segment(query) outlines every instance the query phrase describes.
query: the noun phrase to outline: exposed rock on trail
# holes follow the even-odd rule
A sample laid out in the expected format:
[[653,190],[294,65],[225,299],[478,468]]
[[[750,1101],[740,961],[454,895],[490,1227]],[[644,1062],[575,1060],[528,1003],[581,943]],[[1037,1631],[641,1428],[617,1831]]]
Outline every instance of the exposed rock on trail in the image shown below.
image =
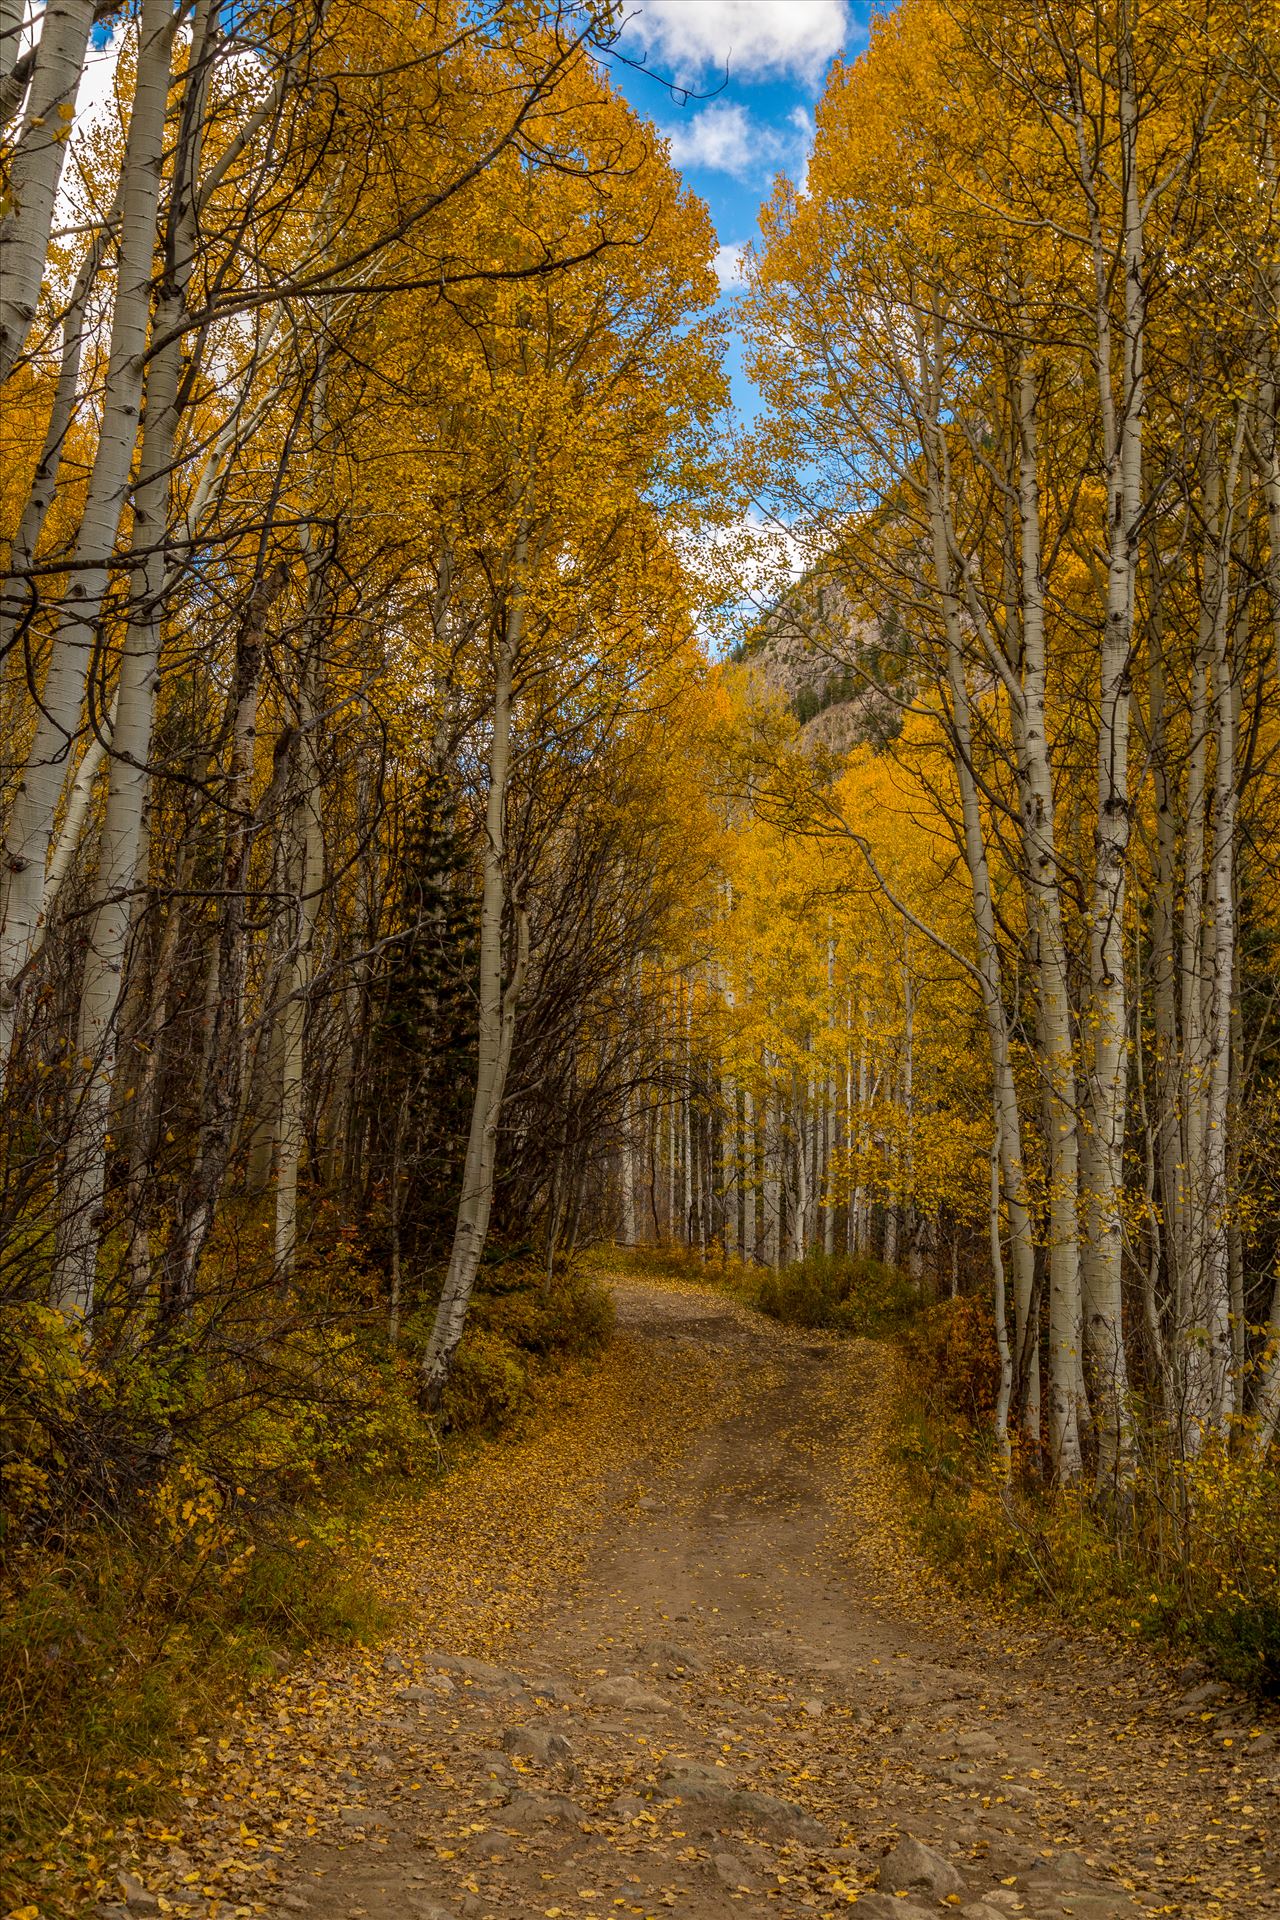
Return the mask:
[[359,1660],[335,1654],[264,1689],[186,1779],[187,1813],[133,1869],[124,1910],[149,1895],[180,1915],[293,1914],[320,1920],[584,1920],[587,1915],[875,1915],[910,1920],[951,1911],[972,1920],[1116,1920],[1141,1911],[1195,1917],[1280,1914],[1275,1833],[1278,1787],[1270,1731],[1227,1692],[1191,1697],[1113,1647],[1051,1635],[956,1602],[910,1551],[887,1443],[886,1352],[869,1344],[799,1340],[706,1292],[619,1281],[621,1336],[601,1378],[553,1429],[493,1451],[397,1525],[387,1589],[421,1593],[393,1647]]

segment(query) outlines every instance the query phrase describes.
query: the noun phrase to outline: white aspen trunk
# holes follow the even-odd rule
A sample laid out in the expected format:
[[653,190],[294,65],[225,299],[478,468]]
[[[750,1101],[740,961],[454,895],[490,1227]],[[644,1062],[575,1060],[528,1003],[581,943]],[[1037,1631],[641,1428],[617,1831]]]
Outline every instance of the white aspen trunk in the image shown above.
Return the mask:
[[[854,1080],[852,1047],[846,1043],[844,1062],[844,1102],[841,1140],[842,1162],[842,1181],[845,1197],[844,1243],[846,1252],[854,1253],[856,1249],[855,1199],[852,1161],[854,1146]],[[851,996],[846,1018],[847,1028],[852,1029]]]
[[1143,1319],[1151,1356],[1161,1388],[1166,1413],[1171,1399],[1159,1288],[1162,1248],[1164,1241],[1161,1216],[1161,1192],[1158,1170],[1160,1140],[1158,1125],[1152,1121],[1147,1102],[1147,1075],[1144,1038],[1140,1030],[1135,1045],[1135,1082],[1144,1147],[1145,1198],[1148,1211],[1148,1249],[1143,1274]]
[[[781,1263],[780,1188],[778,1166],[778,1095],[776,1089],[767,1081],[762,1103],[763,1123],[763,1198],[765,1257],[766,1264],[777,1271]],[[768,1075],[771,1063],[770,1057],[766,1052],[765,1069]]]
[[[1169,1366],[1160,1295],[1161,1266],[1172,1276],[1177,1271],[1175,1204],[1179,1186],[1178,1048],[1174,901],[1176,858],[1176,825],[1167,718],[1167,693],[1162,622],[1153,623],[1149,677],[1149,728],[1155,788],[1156,824],[1155,874],[1152,889],[1151,944],[1154,1056],[1151,1078],[1155,1112],[1147,1113],[1145,1086],[1143,1090],[1149,1210],[1149,1250],[1144,1285],[1144,1313],[1147,1335],[1161,1384],[1165,1418],[1173,1412],[1175,1396]],[[1141,1038],[1137,1051],[1138,1073],[1144,1073]]]
[[620,1163],[622,1228],[623,1246],[632,1247],[636,1242],[635,1178],[632,1098],[628,1095],[624,1109]]
[[[1275,673],[1280,679],[1280,387],[1274,343],[1276,318],[1280,317],[1280,263],[1273,256],[1263,267],[1258,279],[1264,294],[1258,332],[1261,366],[1258,413],[1259,423],[1255,452],[1260,464],[1268,527],[1266,578],[1271,612]],[[1268,116],[1263,140],[1262,171],[1271,205],[1276,204],[1277,174],[1270,120]]]
[[1038,1002],[1038,1028],[1043,1063],[1049,1191],[1049,1443],[1053,1477],[1062,1484],[1076,1483],[1082,1471],[1078,1393],[1081,1303],[1078,1225],[1078,1114],[1066,951],[1061,916],[1053,790],[1046,723],[1046,652],[1040,534],[1034,374],[1025,358],[1019,380],[1019,506],[1023,648],[1022,699],[1012,707],[1017,741],[1024,865]]
[[692,1196],[689,1220],[689,1244],[696,1247],[701,1251],[705,1250],[705,1222],[703,1212],[705,1197],[705,1145],[703,1121],[691,1099],[690,1106],[690,1140],[692,1160]]
[[914,1022],[915,1002],[913,978],[910,961],[910,928],[904,924],[904,949],[903,970],[905,1019],[904,1025],[903,1096],[903,1166],[904,1170],[902,1218],[906,1241],[907,1271],[918,1289],[923,1279],[923,1264],[920,1240],[921,1224],[915,1202],[914,1127]]
[[195,1303],[198,1266],[212,1225],[240,1112],[241,1037],[245,971],[245,901],[254,824],[252,791],[261,663],[270,608],[289,582],[282,564],[254,585],[237,638],[233,679],[230,691],[231,753],[224,803],[226,822],[221,876],[222,900],[216,943],[206,978],[206,1020],[201,1083],[200,1134],[194,1164],[179,1201],[165,1254],[161,1290],[161,1309],[168,1318],[186,1317]]
[[[1263,420],[1264,482],[1268,529],[1268,540],[1266,573],[1271,612],[1276,675],[1280,678],[1280,417],[1280,385],[1277,381],[1275,363],[1273,358],[1269,364],[1267,378],[1263,386],[1260,412]],[[1280,306],[1280,289],[1276,297]]]
[[[133,549],[146,555],[142,591],[148,610],[142,617],[152,627],[151,644],[158,650],[158,609],[177,580],[179,568],[158,566],[157,535],[160,487],[166,482],[172,443],[167,446],[159,420],[164,407],[172,408],[176,393],[173,370],[180,360],[180,344],[177,340],[152,362],[148,376],[147,423],[134,510]],[[76,770],[58,834],[48,855],[35,950],[41,945],[52,912],[79,845],[97,777],[111,749],[124,675],[124,660],[148,643],[133,636],[127,640],[121,676],[102,721],[91,733]],[[186,516],[189,538],[193,537],[214,494],[234,437],[237,416],[231,415],[203,469]],[[173,295],[157,312],[157,331],[167,332],[178,318]],[[275,332],[274,319],[260,345],[264,354]],[[188,222],[186,244],[189,249],[195,233]],[[177,415],[167,424],[176,439]],[[188,250],[184,254],[188,271],[192,260]],[[5,631],[0,613],[0,636]],[[0,639],[0,656],[6,649]],[[167,357],[168,369],[160,364]]]
[[[329,1188],[351,1195],[358,1187],[360,1108],[355,1089],[362,1084],[369,1040],[368,1023],[363,1017],[368,1005],[371,971],[370,957],[378,938],[381,850],[371,838],[363,848],[357,865],[356,910],[346,965],[347,980],[339,995],[344,1034],[340,1061],[327,1118],[324,1177]],[[378,772],[372,760],[359,768],[356,789],[359,819],[370,818],[376,799]],[[246,1101],[241,1125],[251,1142],[262,1130],[259,1109],[251,1095]],[[247,1083],[250,1088],[264,1076],[250,1072]],[[255,1040],[255,1054],[262,1046],[261,1028]]]
[[[721,1191],[722,1221],[721,1243],[724,1254],[728,1258],[731,1236],[738,1258],[742,1260],[745,1225],[743,1215],[745,1179],[742,1146],[741,1099],[736,1075],[728,1070],[721,1072],[718,1111],[721,1117],[719,1178]],[[731,1015],[736,1010],[736,994],[728,971],[723,963],[718,963],[715,978],[724,1006]],[[727,887],[725,905],[726,919],[732,909],[732,889]]]
[[1034,1226],[1025,1174],[1021,1115],[1012,1066],[990,874],[973,763],[969,695],[959,648],[959,609],[951,593],[951,617],[948,622],[948,659],[956,753],[955,768],[960,793],[965,846],[977,940],[977,959],[992,1068],[997,1130],[1012,1266],[1022,1432],[1033,1453],[1039,1449],[1041,1416],[1039,1337],[1032,1319],[1035,1278]]
[[856,1212],[853,1161],[856,1144],[854,1099],[854,1065],[852,1044],[854,997],[851,992],[846,995],[845,1016],[846,1039],[844,1053],[844,1104],[841,1136],[842,1184],[845,1196],[844,1246],[848,1254],[856,1253]]
[[522,909],[518,909],[518,950],[509,981],[503,982],[503,934],[506,909],[506,799],[510,760],[514,674],[523,641],[527,536],[522,532],[516,543],[513,578],[495,662],[493,712],[488,761],[484,859],[480,921],[478,1046],[475,1091],[450,1261],[421,1371],[422,1395],[429,1409],[438,1409],[461,1340],[475,1280],[485,1244],[496,1175],[497,1136],[519,1000],[528,954],[528,923]]
[[[25,0],[0,0],[0,85],[10,80],[18,61],[22,43],[22,31],[26,13]],[[21,98],[14,98],[12,102],[0,98],[0,127],[4,126],[21,104]]]
[[990,1163],[990,1240],[994,1287],[994,1317],[999,1365],[999,1382],[994,1419],[996,1454],[1001,1480],[1007,1484],[1010,1477],[1012,1461],[1009,1421],[1013,1382],[1013,1357],[1008,1335],[1005,1276],[1002,1246],[1000,1209],[1003,1155],[999,1136],[1000,1115],[997,1107]]
[[677,1147],[677,1104],[673,1099],[668,1101],[667,1118],[667,1237],[671,1244],[676,1244],[678,1158]]
[[7,1069],[24,975],[37,943],[47,854],[71,743],[79,727],[85,685],[95,645],[98,614],[107,582],[137,439],[148,322],[170,59],[177,16],[167,0],[143,0],[135,97],[126,146],[116,294],[98,445],[82,518],[66,606],[57,626],[40,699],[39,720],[6,828],[4,858],[8,879],[0,941],[0,1084]]
[[[1181,1149],[1178,1157],[1171,1253],[1174,1267],[1174,1324],[1180,1374],[1185,1373],[1184,1354],[1189,1326],[1193,1325],[1198,1284],[1199,1211],[1197,1193],[1203,1158],[1203,1094],[1207,1076],[1203,1008],[1203,937],[1207,795],[1208,659],[1210,637],[1206,606],[1201,610],[1201,632],[1193,665],[1190,710],[1191,737],[1187,779],[1183,871],[1183,903],[1179,947],[1179,1022],[1181,1034]],[[1180,1392],[1185,1402],[1185,1379],[1180,1378]]]
[[835,1057],[836,1008],[835,987],[836,944],[833,936],[829,931],[827,943],[827,1071],[822,1077],[822,1107],[820,1156],[815,1183],[818,1190],[822,1224],[822,1249],[825,1257],[831,1258],[835,1249],[835,1210],[832,1173],[836,1148],[837,1102],[834,1067]]
[[[152,1270],[148,1199],[148,1176],[159,1125],[158,1108],[163,1051],[161,1044],[179,952],[179,934],[184,919],[183,906],[193,885],[198,855],[198,846],[191,840],[184,851],[164,928],[146,982],[149,1005],[139,1031],[141,1068],[133,1087],[126,1210],[129,1232],[129,1304],[136,1309],[146,1298],[151,1288]],[[194,771],[199,783],[208,775],[208,754],[197,755]]]
[[907,1271],[918,1293],[922,1290],[924,1277],[924,1247],[927,1223],[925,1218],[916,1206],[912,1205],[905,1210],[905,1229],[907,1245]]
[[806,1246],[811,1250],[817,1248],[821,1240],[822,1172],[822,1114],[819,1096],[819,1082],[814,1074],[810,1074],[808,1082],[808,1129],[809,1151],[808,1196]]
[[179,327],[195,242],[194,209],[208,77],[206,38],[216,11],[210,0],[201,0],[193,25],[197,82],[185,98],[169,224],[169,272],[157,309],[157,324],[167,337],[148,367],[145,426],[134,497],[131,545],[143,562],[136,573],[115,702],[111,766],[97,880],[100,902],[92,924],[81,990],[78,1045],[83,1080],[67,1148],[62,1185],[54,1294],[64,1314],[88,1324],[91,1319],[106,1170],[109,1115],[128,944],[144,847],[151,744],[163,630],[170,481],[178,435],[182,357]]
[[[1009,1232],[1015,1315],[1016,1373],[1024,1438],[1034,1457],[1040,1446],[1041,1408],[1039,1333],[1033,1319],[1035,1280],[1034,1224],[1025,1171],[1022,1122],[1013,1072],[991,877],[974,760],[971,703],[964,663],[965,631],[949,496],[949,471],[942,431],[941,373],[942,337],[939,315],[928,335],[921,326],[917,336],[925,422],[925,473],[933,566],[947,650],[947,681],[950,694],[952,759],[957,783],[977,945],[977,971],[992,1068],[997,1142]],[[1012,702],[1019,702],[1020,689],[1005,682]],[[952,1293],[958,1280],[953,1242]]]
[[757,1215],[758,1185],[756,1123],[754,1100],[750,1088],[744,1087],[742,1094],[742,1141],[744,1158],[741,1220],[740,1257],[744,1260],[758,1261],[760,1256]]
[[8,160],[6,207],[0,219],[0,384],[7,378],[24,346],[33,321],[46,264],[58,188],[72,128],[75,99],[88,52],[95,0],[47,0],[21,126]]
[[[69,1136],[60,1196],[59,1238],[53,1301],[70,1318],[91,1322],[106,1165],[108,1113],[115,1068],[118,1021],[134,896],[140,867],[161,628],[161,608],[152,598],[163,570],[163,533],[172,450],[172,407],[179,369],[177,352],[160,356],[152,371],[160,377],[156,441],[165,440],[164,449],[146,444],[135,504],[135,535],[153,539],[142,573],[141,601],[130,618],[121,665],[106,811],[100,845],[97,882],[100,904],[93,918],[81,990],[77,1046],[83,1079]],[[159,527],[153,523],[152,510],[159,510]]]
[[709,1106],[703,1117],[700,1130],[701,1142],[700,1164],[702,1175],[702,1190],[699,1219],[700,1247],[705,1259],[713,1242],[716,1201],[715,1136],[714,1110]]
[[[1241,1187],[1240,1143],[1237,1129],[1230,1122],[1240,1105],[1240,1079],[1244,1053],[1242,1010],[1238,992],[1232,992],[1229,1020],[1229,1068],[1226,1098],[1227,1125],[1226,1166],[1227,1218],[1232,1386],[1230,1415],[1242,1421],[1246,1413],[1248,1358],[1247,1301],[1242,1230],[1235,1198]],[[1244,657],[1247,648],[1246,603],[1241,600],[1236,651],[1237,662]],[[1237,681],[1234,688],[1237,706],[1234,729],[1238,739],[1240,687]],[[1233,896],[1233,921],[1237,912]]]
[[657,1146],[655,1113],[650,1092],[646,1090],[639,1092],[637,1109],[638,1129],[636,1154],[634,1163],[637,1185],[637,1244],[656,1244],[660,1238],[657,1210]]
[[869,1039],[864,1025],[860,1040],[858,1075],[858,1114],[856,1129],[852,1123],[850,1129],[851,1141],[855,1140],[859,1158],[859,1179],[854,1191],[851,1212],[852,1242],[853,1251],[859,1255],[867,1254],[870,1243],[870,1207],[865,1184],[862,1178],[863,1158],[866,1148],[866,1118],[869,1088]]
[[1098,1444],[1097,1479],[1115,1489],[1128,1483],[1134,1470],[1133,1435],[1122,1314],[1122,1230],[1124,1129],[1127,1103],[1128,1017],[1124,945],[1124,916],[1131,814],[1128,779],[1130,694],[1143,467],[1144,345],[1143,222],[1138,173],[1138,108],[1128,25],[1120,34],[1117,108],[1123,194],[1123,328],[1119,406],[1114,399],[1111,263],[1104,255],[1096,206],[1090,191],[1096,295],[1096,380],[1106,471],[1108,563],[1106,608],[1101,650],[1093,902],[1090,920],[1090,1007],[1087,1086],[1089,1119],[1083,1208],[1090,1278],[1086,1333]]
[[[1227,1177],[1233,975],[1235,942],[1234,853],[1236,803],[1235,746],[1235,694],[1228,641],[1230,566],[1233,520],[1245,418],[1243,405],[1225,477],[1213,459],[1206,480],[1205,522],[1214,542],[1207,558],[1193,701],[1193,726],[1199,721],[1203,734],[1198,765],[1193,755],[1194,792],[1189,792],[1187,837],[1188,877],[1183,930],[1184,954],[1194,949],[1194,973],[1183,991],[1187,1155],[1182,1284],[1178,1329],[1183,1451],[1193,1453],[1230,1419],[1233,1396]],[[1207,785],[1204,769],[1209,731],[1215,735],[1214,811],[1207,875],[1204,869]],[[1212,708],[1208,696],[1205,651],[1212,659]]]
[[[353,1008],[359,1004],[359,986],[350,980],[336,997],[335,1014],[341,1023],[334,1048],[336,1062],[321,1129],[321,1177],[326,1187],[336,1191],[341,1190],[346,1179],[346,1149],[350,1136],[356,1068],[356,1041],[353,1024]],[[251,1135],[257,1120],[250,1101],[247,1097],[241,1120],[241,1132]],[[245,1084],[251,1089],[254,1077],[248,1066],[253,1054],[250,1048],[246,1057]],[[344,958],[344,965],[351,973],[358,974],[359,961],[352,961],[348,953]]]
[[1235,940],[1234,856],[1237,809],[1235,687],[1227,635],[1226,577],[1215,622],[1214,677],[1216,752],[1210,891],[1211,908],[1206,937],[1210,944],[1207,1027],[1209,1063],[1204,1144],[1204,1248],[1202,1292],[1203,1363],[1196,1369],[1197,1392],[1187,1410],[1196,1428],[1186,1438],[1197,1445],[1202,1432],[1221,1432],[1228,1426],[1235,1406],[1229,1241],[1228,1145],[1229,1141]]
[[114,233],[119,213],[119,195],[102,232],[93,237],[78,272],[63,321],[63,343],[58,378],[41,452],[10,552],[8,576],[0,581],[0,658],[6,657],[29,612],[34,612],[39,600],[37,585],[26,577],[34,563],[47,514],[54,498],[62,450],[75,417],[90,291],[96,286],[109,233]]
[[[274,1191],[275,1148],[279,1125],[279,1098],[283,1075],[279,999],[282,957],[277,951],[280,941],[280,913],[273,914],[262,960],[262,983],[252,1043],[242,1051],[240,1070],[247,1078],[239,1090],[240,1100],[232,1146],[243,1151],[243,1191],[247,1199],[258,1202]],[[281,889],[273,881],[272,892],[277,898]]]
[[[734,1076],[729,1083],[732,1095],[732,1122],[731,1141],[733,1192],[732,1234],[735,1258],[740,1262],[745,1261],[747,1240],[746,1207],[747,1184],[746,1145],[743,1093]],[[727,1255],[729,1244],[729,1221],[726,1213],[726,1230],[725,1249]]]
[[688,983],[681,980],[681,1001],[682,1043],[684,1050],[681,1102],[681,1152],[683,1205],[680,1237],[687,1248],[693,1244],[693,1194],[691,1091],[691,1044],[689,1034],[691,1011],[688,1002]]
[[1258,1379],[1251,1415],[1249,1446],[1253,1461],[1260,1463],[1265,1459],[1280,1429],[1280,1270],[1277,1270],[1265,1343],[1259,1360]]
[[294,806],[287,863],[291,937],[282,976],[283,1001],[279,1013],[281,1068],[276,1144],[274,1264],[277,1277],[286,1278],[292,1270],[297,1242],[297,1192],[304,1134],[305,1044],[310,991],[313,974],[316,916],[323,879],[324,860],[316,738],[317,704],[314,685],[315,661],[305,663],[300,687],[297,746],[299,787]]
[[804,1083],[797,1083],[793,1075],[793,1099],[795,1115],[794,1159],[796,1172],[796,1185],[792,1200],[789,1223],[791,1250],[791,1258],[797,1262],[805,1256],[810,1196],[808,1172],[809,1127],[806,1109]]
[[721,1229],[720,1238],[724,1255],[728,1257],[731,1238],[736,1248],[741,1238],[742,1171],[740,1128],[740,1100],[735,1076],[727,1073],[721,1076],[717,1111],[719,1118],[718,1138],[718,1173]]
[[829,1258],[835,1253],[835,1209],[832,1187],[832,1164],[834,1153],[836,1119],[834,1081],[829,1074],[824,1083],[824,1102],[823,1106],[821,1180],[822,1202],[822,1242],[824,1255]]
[[718,1243],[727,1247],[727,1215],[730,1202],[724,1158],[726,1087],[713,1065],[708,1068],[708,1102],[703,1124],[705,1145],[704,1158],[704,1195],[702,1229],[702,1240],[704,1256]]
[[38,942],[42,944],[49,920],[81,841],[95,785],[112,743],[120,692],[119,685],[98,730],[92,733],[79,762],[57,837],[49,856],[42,893]]

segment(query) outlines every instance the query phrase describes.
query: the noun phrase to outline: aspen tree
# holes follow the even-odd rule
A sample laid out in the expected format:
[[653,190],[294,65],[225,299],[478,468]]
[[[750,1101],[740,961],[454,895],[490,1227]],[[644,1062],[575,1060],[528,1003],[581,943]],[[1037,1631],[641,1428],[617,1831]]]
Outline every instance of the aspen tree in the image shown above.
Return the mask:
[[506,796],[510,765],[513,683],[524,634],[529,556],[529,531],[522,525],[517,532],[505,597],[496,613],[493,701],[487,771],[483,881],[479,929],[479,1042],[472,1110],[454,1238],[447,1273],[422,1367],[424,1397],[428,1406],[438,1406],[461,1338],[486,1236],[494,1186],[498,1122],[528,950],[528,923],[523,907],[517,905],[517,945],[509,973],[504,968]]
[[83,696],[95,652],[97,620],[107,582],[137,440],[150,309],[150,285],[162,167],[163,138],[176,14],[166,0],[144,0],[138,27],[137,76],[122,169],[121,208],[109,360],[104,385],[97,446],[64,607],[55,625],[49,663],[39,693],[38,718],[5,833],[6,883],[0,927],[0,1085],[8,1062],[24,973],[37,943],[46,858],[68,754],[79,726]]

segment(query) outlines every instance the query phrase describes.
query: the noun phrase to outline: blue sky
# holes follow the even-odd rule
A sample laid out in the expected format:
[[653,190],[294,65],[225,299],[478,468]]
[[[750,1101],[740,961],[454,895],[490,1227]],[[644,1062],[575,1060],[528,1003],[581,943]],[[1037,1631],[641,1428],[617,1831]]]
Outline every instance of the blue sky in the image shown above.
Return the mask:
[[[670,138],[673,161],[710,209],[721,243],[718,265],[726,304],[732,311],[739,248],[756,237],[758,209],[778,171],[802,180],[812,135],[812,114],[831,60],[842,50],[854,54],[865,45],[872,0],[636,0],[618,47],[633,59],[647,61],[647,73],[636,72],[618,60],[611,65],[618,88]],[[731,357],[735,403],[747,415],[754,413],[755,401],[735,350]],[[659,81],[691,89],[686,100]]]

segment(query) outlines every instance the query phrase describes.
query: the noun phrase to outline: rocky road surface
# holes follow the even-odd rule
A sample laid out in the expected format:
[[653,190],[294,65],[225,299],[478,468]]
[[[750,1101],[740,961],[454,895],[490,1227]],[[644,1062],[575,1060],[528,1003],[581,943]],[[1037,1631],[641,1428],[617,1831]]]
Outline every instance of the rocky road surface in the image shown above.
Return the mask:
[[[577,1571],[507,1623],[498,1656],[469,1649],[464,1625],[445,1647],[414,1634],[411,1611],[348,1715],[336,1710],[342,1666],[330,1659],[319,1709],[296,1706],[313,1675],[287,1681],[325,1814],[275,1825],[268,1868],[244,1851],[220,1877],[179,1845],[162,1869],[139,1862],[113,1915],[156,1908],[200,1914],[289,1914],[323,1920],[571,1920],[623,1915],[715,1920],[746,1914],[924,1920],[950,1911],[971,1920],[1115,1920],[1140,1912],[1222,1919],[1280,1913],[1276,1723],[1200,1674],[1145,1665],[1110,1642],[1064,1636],[957,1601],[913,1553],[886,1440],[891,1404],[881,1347],[785,1333],[709,1292],[618,1280],[621,1361],[609,1397],[577,1437],[600,1461],[598,1497],[584,1507]],[[638,1419],[661,1419],[669,1389],[675,1438],[625,1473],[607,1459]],[[466,1570],[476,1593],[493,1586],[523,1549],[508,1540],[501,1563]],[[274,1711],[269,1697],[242,1742],[267,1739]],[[520,1521],[535,1552],[542,1515],[533,1501]],[[235,1790],[223,1794],[224,1825],[238,1813]]]

